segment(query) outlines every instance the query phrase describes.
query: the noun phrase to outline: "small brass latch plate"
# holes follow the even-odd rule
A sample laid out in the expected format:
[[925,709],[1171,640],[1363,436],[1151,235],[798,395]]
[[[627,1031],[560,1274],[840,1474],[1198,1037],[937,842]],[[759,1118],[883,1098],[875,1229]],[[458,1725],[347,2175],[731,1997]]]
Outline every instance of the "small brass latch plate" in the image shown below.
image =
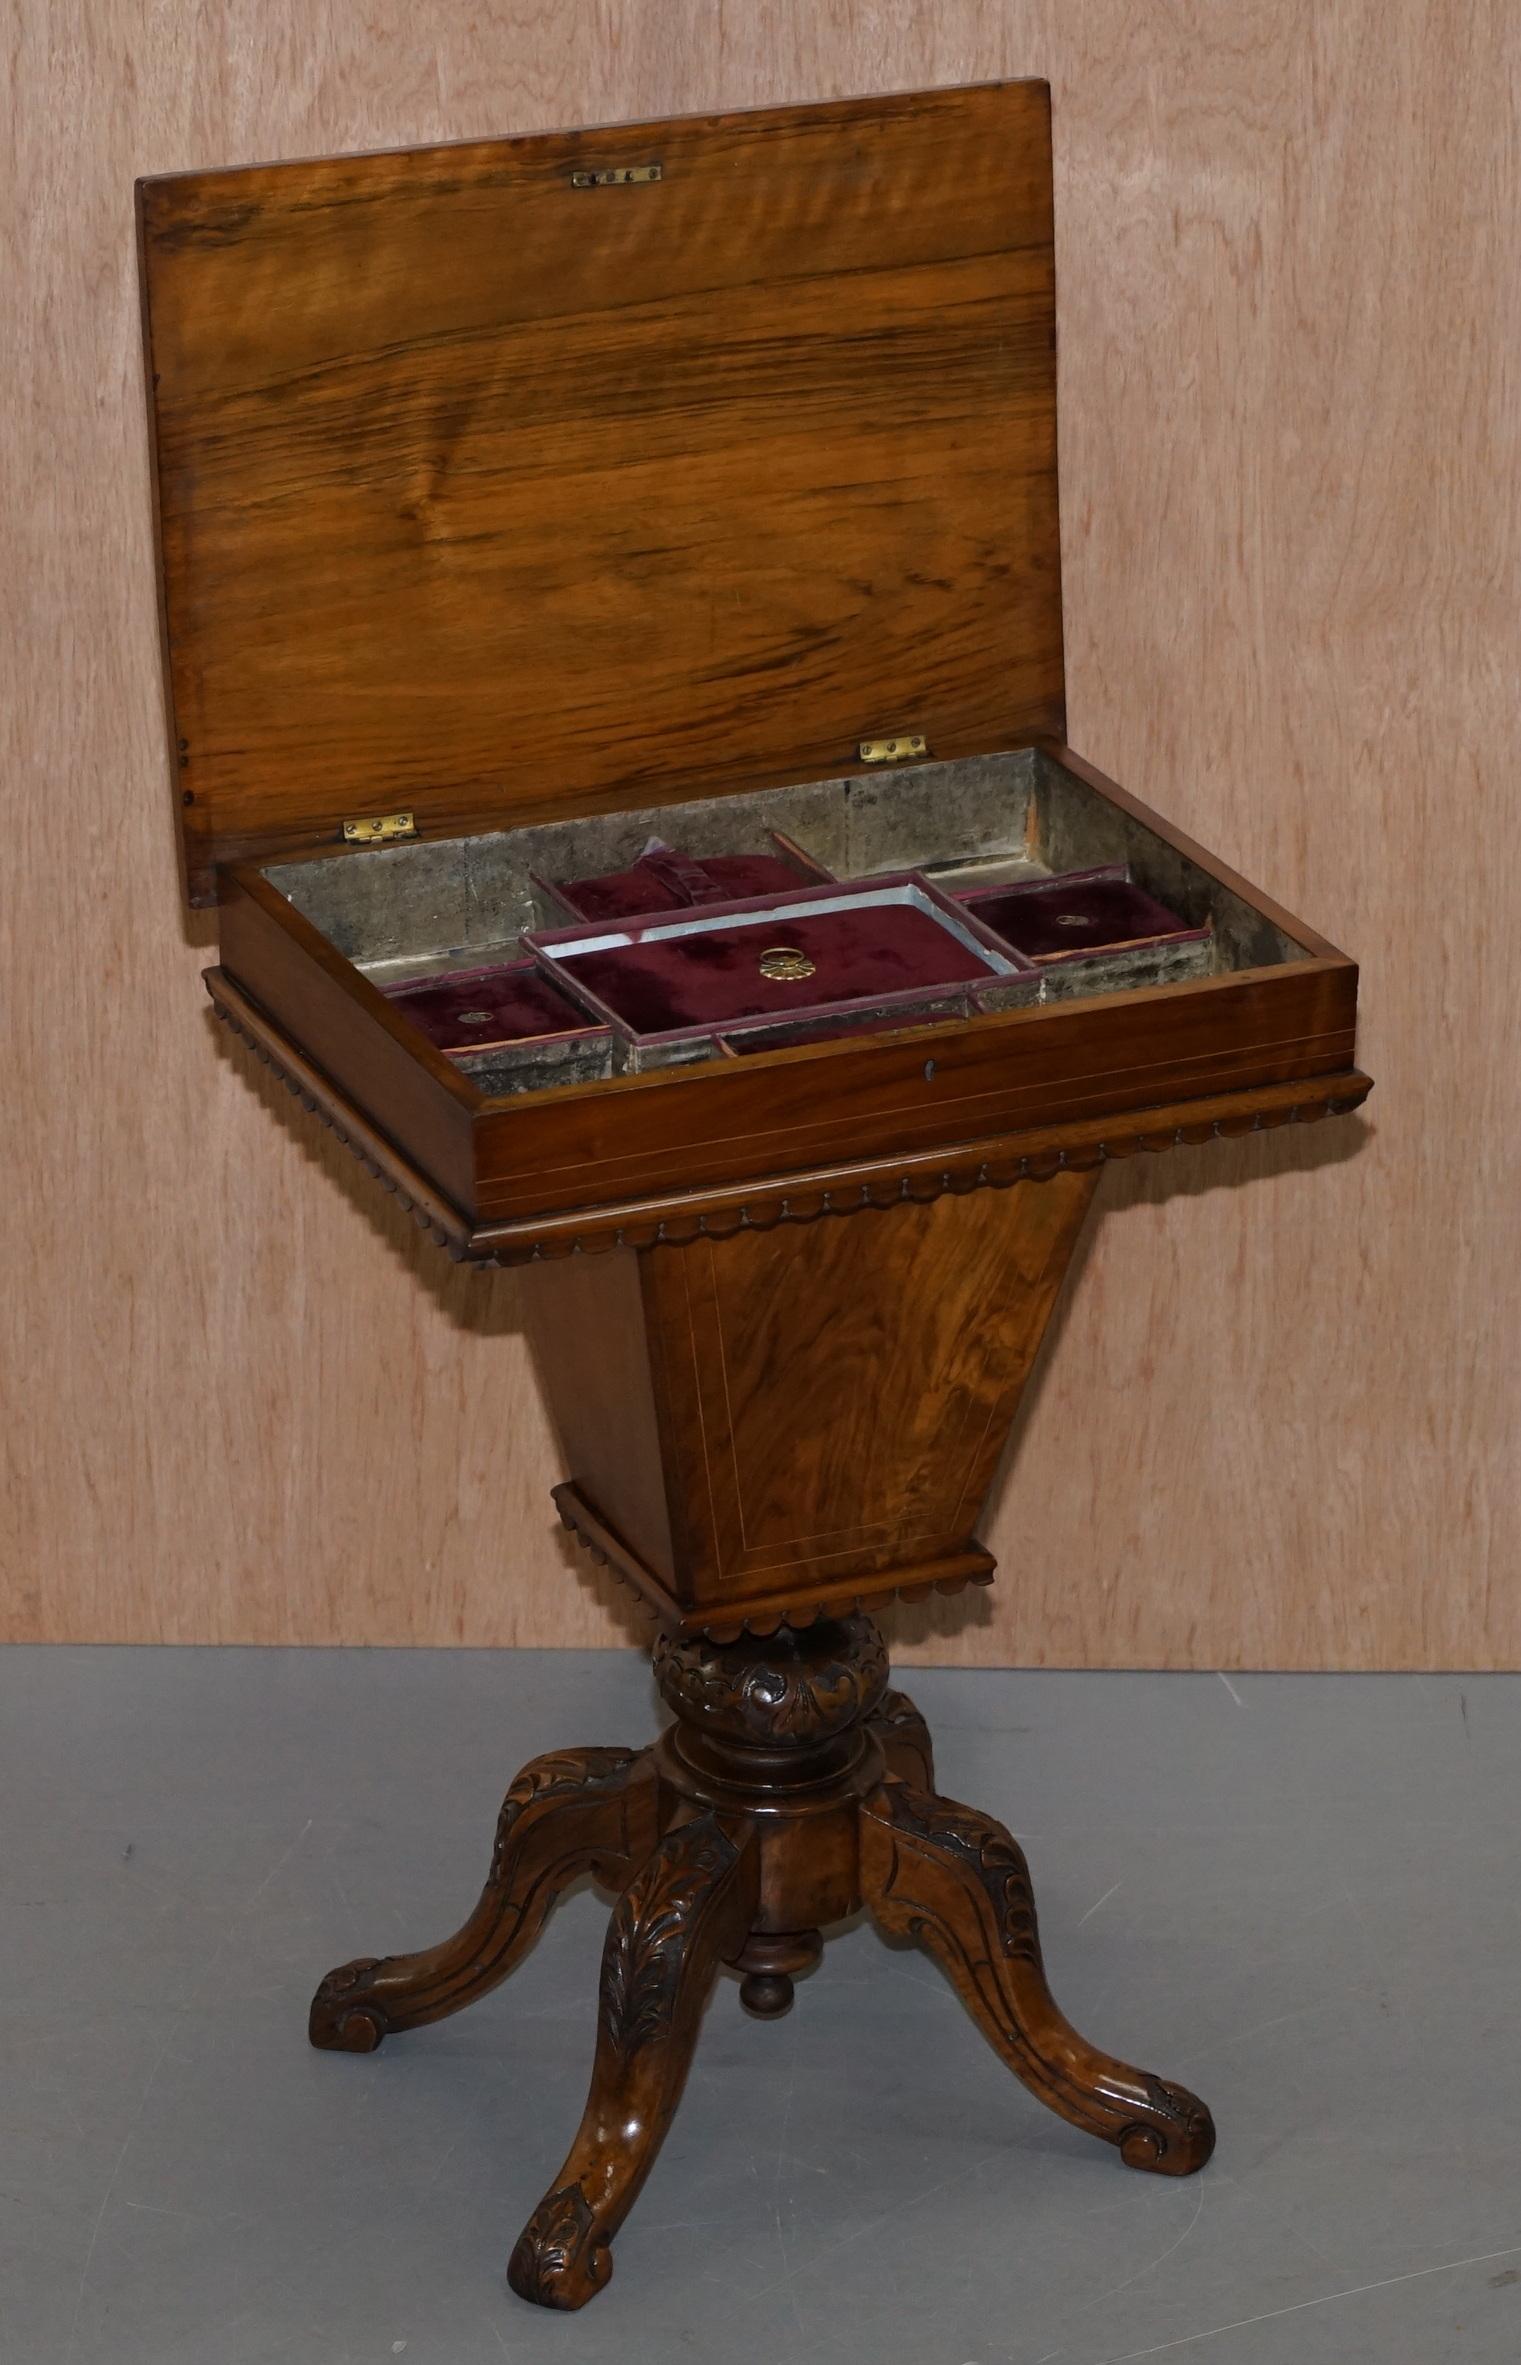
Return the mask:
[[358,844],[383,844],[416,837],[417,831],[414,813],[402,812],[378,817],[368,817],[346,820],[342,826],[342,837],[346,842]]
[[575,170],[570,173],[570,185],[575,188],[585,188],[653,183],[662,180],[662,165],[657,162],[640,166]]
[[916,733],[901,733],[892,737],[867,739],[860,741],[858,749],[859,760],[867,764],[886,764],[927,757],[928,751],[926,736]]

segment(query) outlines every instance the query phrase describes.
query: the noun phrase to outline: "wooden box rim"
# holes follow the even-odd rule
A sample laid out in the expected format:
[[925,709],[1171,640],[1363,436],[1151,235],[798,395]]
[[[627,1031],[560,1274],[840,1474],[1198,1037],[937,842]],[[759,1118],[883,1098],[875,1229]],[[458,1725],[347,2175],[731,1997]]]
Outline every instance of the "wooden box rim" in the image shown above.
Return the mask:
[[769,1049],[755,1059],[670,1068],[494,1098],[403,1020],[386,997],[252,864],[223,871],[223,966],[206,973],[215,1007],[457,1255],[495,1262],[686,1238],[740,1224],[795,1220],[1022,1178],[1025,1174],[1356,1107],[1370,1087],[1355,1065],[1356,963],[1058,741],[1039,749],[1242,900],[1303,950],[1298,960],[1016,1009]]

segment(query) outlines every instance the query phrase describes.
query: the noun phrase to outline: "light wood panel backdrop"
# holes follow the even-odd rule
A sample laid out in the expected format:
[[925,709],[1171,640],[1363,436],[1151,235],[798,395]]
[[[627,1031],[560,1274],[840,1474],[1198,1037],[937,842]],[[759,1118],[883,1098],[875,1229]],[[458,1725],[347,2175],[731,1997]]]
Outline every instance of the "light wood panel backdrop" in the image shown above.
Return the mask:
[[4,209],[6,510],[3,893],[7,1032],[3,1633],[12,1638],[574,1644],[630,1631],[551,1531],[546,1490],[558,1470],[523,1352],[512,1278],[463,1276],[427,1249],[213,1037],[179,907],[161,748],[130,201],[135,172],[1026,72],[1054,83],[1071,738],[1081,749],[1364,959],[1371,1121],[1113,1170],[989,1531],[1004,1572],[988,1603],[909,1628],[921,1655],[982,1662],[1333,1667],[1521,1665],[1515,1418],[1521,1342],[1515,1200],[1521,867],[1516,850],[1521,581],[1520,17],[1511,0],[943,0],[921,7],[811,0],[385,0],[165,7],[160,0],[21,0],[11,39],[15,189]]

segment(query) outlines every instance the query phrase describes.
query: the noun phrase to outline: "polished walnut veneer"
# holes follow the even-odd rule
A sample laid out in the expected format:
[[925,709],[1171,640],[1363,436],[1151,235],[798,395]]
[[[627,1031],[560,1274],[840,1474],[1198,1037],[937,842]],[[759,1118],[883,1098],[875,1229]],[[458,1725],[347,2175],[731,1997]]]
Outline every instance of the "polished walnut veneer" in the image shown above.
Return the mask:
[[562,1516],[634,1584],[670,1627],[725,1635],[795,1614],[803,1600],[824,1611],[896,1590],[987,1581],[994,1563],[972,1533],[1095,1184],[1096,1172],[1057,1174],[1048,1185],[952,1196],[867,1219],[780,1227],[622,1257],[550,1263],[527,1271],[524,1285],[535,1350],[575,1482],[558,1492]]
[[[452,1939],[331,1972],[311,2007],[314,2044],[357,2052],[465,2006],[512,1970],[565,1882],[588,1871],[613,1888],[590,2098],[569,2156],[511,2255],[510,2281],[527,2300],[578,2307],[609,2279],[610,2245],[670,2125],[710,1989],[726,1964],[759,2016],[784,2012],[832,1927],[862,1908],[939,1960],[1001,2059],[1042,2101],[1143,2169],[1188,2174],[1210,2156],[1213,2124],[1192,2094],[1098,2052],[1065,2022],[1045,1985],[1025,1858],[1000,1824],[937,1796],[925,1726],[889,1677],[872,1605],[992,1579],[980,1513],[1106,1162],[1349,1111],[1370,1088],[1355,1064],[1356,964],[1066,747],[1056,456],[1055,306],[1049,93],[1022,83],[151,180],[139,199],[173,775],[188,897],[219,904],[221,958],[206,979],[217,1013],[457,1259],[520,1268],[537,1360],[566,1454],[560,1516],[656,1619],[655,1675],[674,1722],[649,1750],[575,1748],[533,1761],[508,1789],[482,1900]],[[1183,923],[1184,968],[1052,966],[1029,1003],[607,1075],[452,1059],[407,1019],[396,986],[508,957],[545,917],[534,882],[625,872],[657,832],[695,856],[753,855],[777,833],[843,879],[988,853],[1032,878],[1114,866]],[[882,736],[915,759],[889,791],[870,767]],[[405,844],[353,843],[405,810]]]
[[[194,900],[213,902],[230,862],[331,840],[346,817],[407,808],[440,833],[604,808],[691,795],[716,778],[737,788],[821,776],[864,736],[905,724],[947,757],[1060,730],[1064,710],[1055,430],[1054,264],[1048,92],[1031,81],[157,178],[140,184],[168,659],[186,876]],[[657,184],[578,189],[571,175],[654,162]]]

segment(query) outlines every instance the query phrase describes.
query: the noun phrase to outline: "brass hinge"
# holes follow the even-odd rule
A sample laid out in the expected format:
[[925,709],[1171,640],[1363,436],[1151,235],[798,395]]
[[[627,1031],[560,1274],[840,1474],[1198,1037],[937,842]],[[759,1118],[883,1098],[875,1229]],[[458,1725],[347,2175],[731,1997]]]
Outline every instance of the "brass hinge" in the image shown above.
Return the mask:
[[858,753],[860,761],[871,765],[895,763],[928,756],[926,736],[918,733],[901,733],[893,737],[866,739],[859,742]]
[[417,828],[414,814],[408,811],[377,817],[367,817],[345,820],[342,826],[342,836],[345,842],[370,845],[387,843],[417,837]]
[[640,166],[575,170],[569,176],[571,187],[578,188],[631,185],[658,182],[662,179],[662,165],[656,162]]

